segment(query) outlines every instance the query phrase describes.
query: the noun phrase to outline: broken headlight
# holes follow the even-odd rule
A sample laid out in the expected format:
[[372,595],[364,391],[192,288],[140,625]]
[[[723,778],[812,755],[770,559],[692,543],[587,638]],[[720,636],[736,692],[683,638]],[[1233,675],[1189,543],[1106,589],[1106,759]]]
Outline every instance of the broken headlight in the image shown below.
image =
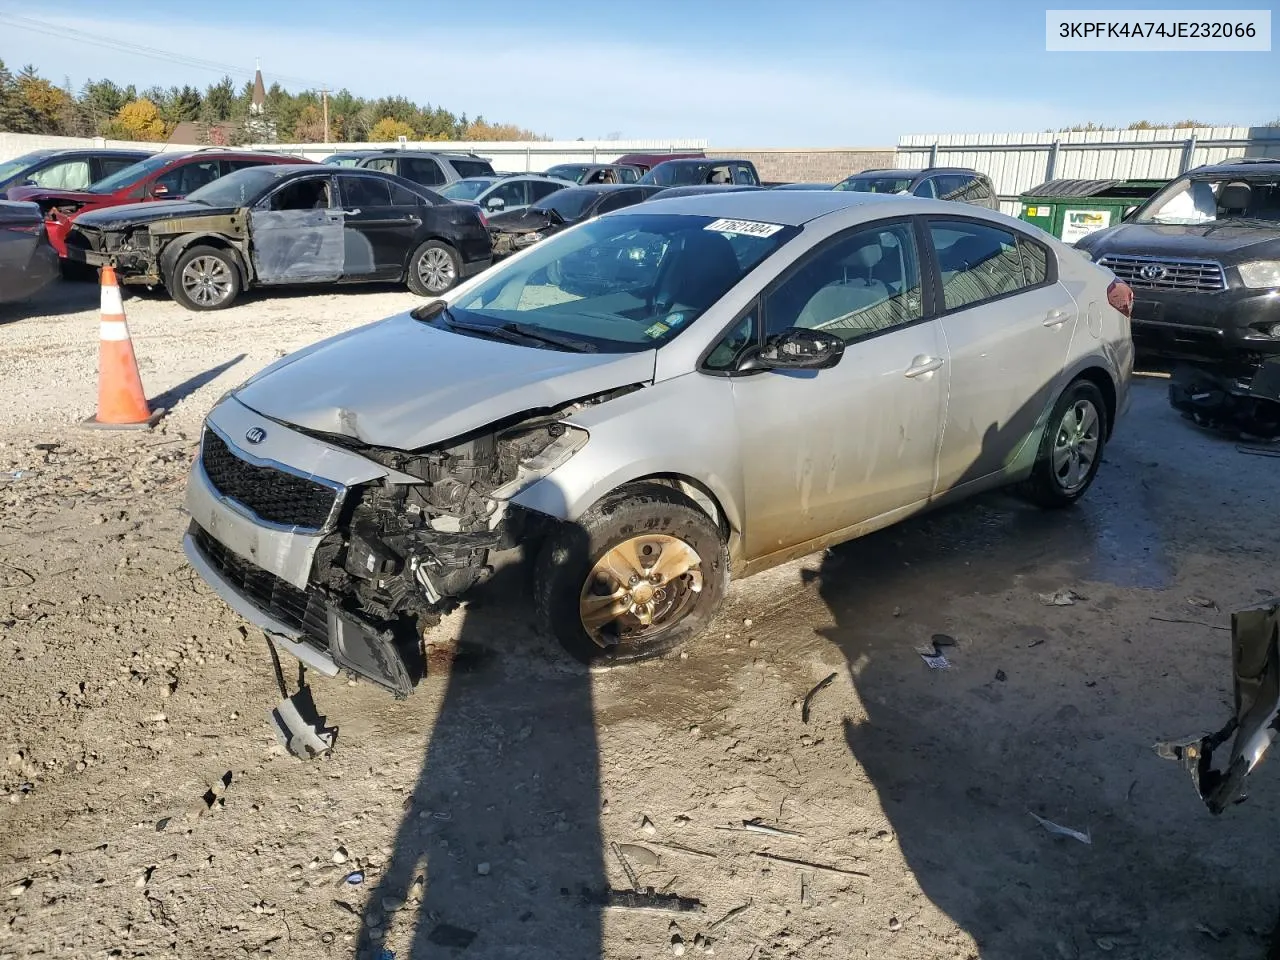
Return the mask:
[[[536,452],[518,462],[516,477],[491,492],[491,498],[495,500],[508,500],[536,482],[544,478],[562,465],[587,443],[590,435],[585,429],[559,423],[551,425],[552,440]],[[562,432],[556,433],[558,427]]]
[[1249,288],[1257,288],[1280,287],[1280,261],[1254,261],[1241,264],[1237,267],[1243,284]]

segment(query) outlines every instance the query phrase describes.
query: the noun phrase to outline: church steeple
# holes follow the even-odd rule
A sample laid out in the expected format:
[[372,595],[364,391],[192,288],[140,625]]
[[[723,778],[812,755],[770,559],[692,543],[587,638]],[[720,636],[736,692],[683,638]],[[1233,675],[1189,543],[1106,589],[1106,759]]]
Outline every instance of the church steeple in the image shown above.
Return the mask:
[[260,115],[265,111],[266,93],[259,61],[255,60],[255,75],[252,98],[250,108],[251,114]]

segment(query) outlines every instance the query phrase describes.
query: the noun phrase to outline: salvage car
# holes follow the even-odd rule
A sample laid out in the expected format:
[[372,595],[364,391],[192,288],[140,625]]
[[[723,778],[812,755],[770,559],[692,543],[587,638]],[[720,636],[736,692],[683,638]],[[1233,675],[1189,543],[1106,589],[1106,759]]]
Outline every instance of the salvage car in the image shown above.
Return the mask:
[[288,284],[400,281],[421,296],[436,295],[490,265],[490,238],[476,206],[451,202],[414,183],[387,174],[365,169],[335,170],[318,164],[265,166],[238,171],[190,194],[185,201],[128,205],[81,215],[68,238],[69,256],[94,266],[112,265],[121,283],[165,287],[175,300],[190,310],[226,309],[247,287]]
[[835,188],[835,183],[792,182],[772,185],[771,189],[782,190],[831,190]]
[[352,151],[337,153],[325,158],[324,163],[332,165],[370,169],[392,174],[433,189],[470,177],[491,176],[495,173],[490,161],[478,155],[467,153],[391,149]]
[[1169,390],[1173,405],[1188,416],[1265,435],[1280,436],[1280,160],[1260,158],[1199,167],[1172,181],[1116,226],[1096,231],[1078,240],[1075,245],[1134,288],[1134,340],[1140,356],[1193,364],[1176,376]]
[[[1089,490],[1128,394],[1131,365],[1128,287],[1060,242],[1008,216],[942,202],[841,193],[754,191],[694,196],[634,205],[569,228],[415,310],[324,340],[270,365],[222,398],[209,413],[188,482],[185,554],[206,583],[279,646],[328,677],[347,671],[405,696],[422,673],[422,630],[518,547],[532,559],[536,622],[578,656],[608,665],[655,656],[700,633],[716,616],[731,577],[742,577],[882,527],[935,505],[1011,483],[1044,507],[1069,507]],[[632,267],[588,297],[560,289],[554,278],[563,262],[592,253]]]
[[662,188],[649,197],[650,200],[665,199],[681,196],[699,195],[707,193],[751,191],[763,189],[763,187],[731,184],[704,184],[700,185]]
[[730,184],[760,186],[761,181],[753,163],[749,160],[721,158],[705,159],[679,159],[667,160],[651,168],[641,179],[641,183],[668,187],[707,184]]
[[635,183],[640,179],[642,171],[636,167],[620,164],[567,163],[553,166],[544,171],[544,176],[570,181],[582,185],[620,183]]
[[280,154],[243,152],[212,148],[193,152],[156,154],[117,171],[82,190],[57,190],[34,187],[13,188],[9,192],[10,199],[36,202],[46,216],[50,240],[61,257],[66,257],[66,237],[75,219],[81,212],[141,202],[179,199],[225,175],[240,169],[270,164],[310,162]]
[[59,276],[59,260],[49,241],[43,217],[37,205],[30,202],[0,201],[0,303],[24,299],[38,292]]
[[557,191],[573,185],[570,181],[529,174],[509,174],[503,175],[464,178],[441,188],[438,192],[447,199],[475,204],[487,213],[518,212]]
[[0,164],[0,197],[4,197],[8,189],[18,187],[34,187],[46,189],[81,190],[112,174],[152,155],[152,151],[121,149],[74,148],[70,149],[45,149],[33,151]]
[[658,164],[673,159],[701,159],[705,157],[705,152],[699,151],[689,151],[661,153],[628,153],[616,158],[613,162],[638,168],[642,175]]
[[487,220],[492,239],[494,257],[503,256],[531,245],[568,227],[611,211],[642,202],[660,189],[652,186],[615,184],[571,187],[554,193],[522,211],[496,215]]
[[854,174],[834,185],[832,189],[839,191],[903,194],[972,204],[993,209],[999,209],[999,200],[990,178],[970,168],[956,167],[933,167],[924,169],[871,169]]

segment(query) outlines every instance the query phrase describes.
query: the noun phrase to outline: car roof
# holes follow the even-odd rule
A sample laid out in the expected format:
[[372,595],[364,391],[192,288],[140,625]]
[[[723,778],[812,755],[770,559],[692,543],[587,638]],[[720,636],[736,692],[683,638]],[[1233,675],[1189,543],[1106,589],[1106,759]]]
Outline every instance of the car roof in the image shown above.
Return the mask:
[[757,190],[699,194],[668,198],[655,198],[643,205],[646,210],[653,210],[657,204],[666,213],[759,221],[796,227],[818,218],[853,207],[870,204],[900,205],[912,210],[924,202],[933,211],[938,201],[931,202],[912,197],[844,191],[790,191]]
[[645,189],[652,186],[647,184],[627,183],[619,184],[574,184],[565,189],[570,190],[588,191],[600,193],[614,192],[620,190]]
[[1280,173],[1280,157],[1260,157],[1256,158],[1238,158],[1215,164],[1204,165],[1190,170],[1187,174],[1197,174],[1210,173],[1214,174],[1267,175]]

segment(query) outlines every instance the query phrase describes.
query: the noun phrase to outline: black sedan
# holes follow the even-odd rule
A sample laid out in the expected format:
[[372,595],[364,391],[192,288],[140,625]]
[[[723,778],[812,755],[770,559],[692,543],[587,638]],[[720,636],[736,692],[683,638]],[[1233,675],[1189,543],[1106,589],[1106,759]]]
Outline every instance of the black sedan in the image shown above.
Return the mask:
[[421,296],[437,296],[490,264],[490,236],[475,205],[453,203],[430,190],[396,176],[366,169],[334,169],[312,164],[258,166],[231,173],[189,194],[184,200],[124,205],[80,215],[68,238],[68,258],[93,264],[114,266],[122,283],[164,286],[175,300],[192,311],[227,308],[248,286],[399,281]]
[[493,216],[487,219],[493,242],[493,256],[500,256],[518,251],[568,227],[608,212],[642,202],[660,191],[661,187],[632,184],[610,184],[570,187],[556,192],[522,211]]
[[59,273],[58,256],[50,244],[41,212],[35,203],[0,201],[0,303],[22,299],[34,294],[57,278]]

